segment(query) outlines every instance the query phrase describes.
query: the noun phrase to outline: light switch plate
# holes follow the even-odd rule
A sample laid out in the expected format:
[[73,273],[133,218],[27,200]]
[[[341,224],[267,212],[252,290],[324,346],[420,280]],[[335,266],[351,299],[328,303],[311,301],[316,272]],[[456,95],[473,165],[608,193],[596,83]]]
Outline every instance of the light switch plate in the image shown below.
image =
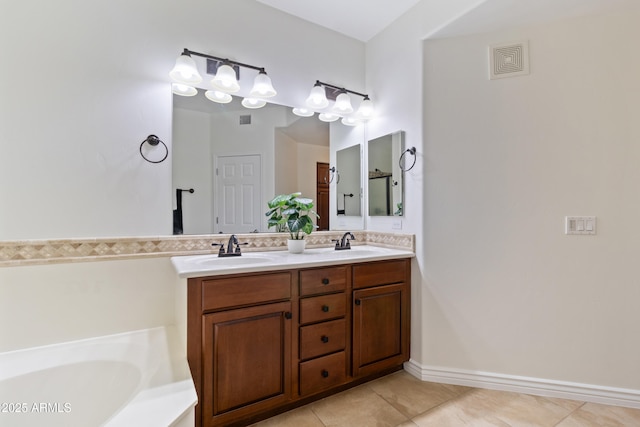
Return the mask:
[[565,234],[570,235],[596,235],[596,216],[565,216]]

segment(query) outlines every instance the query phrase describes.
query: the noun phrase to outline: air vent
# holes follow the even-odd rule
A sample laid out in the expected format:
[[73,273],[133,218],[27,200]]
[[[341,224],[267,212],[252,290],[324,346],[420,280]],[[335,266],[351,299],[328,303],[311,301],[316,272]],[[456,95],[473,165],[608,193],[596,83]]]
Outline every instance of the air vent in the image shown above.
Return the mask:
[[239,118],[239,124],[242,125],[250,125],[251,123],[251,115],[240,115]]
[[529,74],[528,40],[523,42],[489,46],[490,60],[490,80],[518,76]]

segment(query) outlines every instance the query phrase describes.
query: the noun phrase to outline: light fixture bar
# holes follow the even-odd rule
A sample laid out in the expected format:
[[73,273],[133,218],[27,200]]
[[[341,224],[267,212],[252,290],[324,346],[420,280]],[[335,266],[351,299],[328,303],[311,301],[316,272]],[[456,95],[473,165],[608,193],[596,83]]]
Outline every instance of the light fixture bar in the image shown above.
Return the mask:
[[222,58],[207,54],[196,52],[186,48],[183,50],[183,54],[199,56],[205,58],[207,58],[218,61],[224,64],[225,63],[239,66],[263,72],[266,70],[262,67],[259,67],[231,60],[227,58]]
[[316,85],[320,85],[334,89],[341,92],[350,93],[360,96],[364,98],[368,98],[368,95],[354,91],[341,87],[340,87],[316,80]]

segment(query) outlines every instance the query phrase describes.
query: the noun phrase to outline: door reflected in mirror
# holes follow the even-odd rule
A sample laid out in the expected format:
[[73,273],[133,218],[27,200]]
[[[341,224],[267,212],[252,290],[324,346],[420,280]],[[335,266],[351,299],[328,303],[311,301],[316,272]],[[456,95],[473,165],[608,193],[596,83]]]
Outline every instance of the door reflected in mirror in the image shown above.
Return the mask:
[[404,190],[403,173],[400,167],[400,158],[404,149],[404,131],[399,131],[368,141],[368,200],[369,216],[404,216]]
[[352,216],[361,216],[361,199],[360,195],[361,183],[361,149],[360,145],[355,145],[336,152],[336,171],[334,175],[334,179],[336,183],[336,197],[337,215]]

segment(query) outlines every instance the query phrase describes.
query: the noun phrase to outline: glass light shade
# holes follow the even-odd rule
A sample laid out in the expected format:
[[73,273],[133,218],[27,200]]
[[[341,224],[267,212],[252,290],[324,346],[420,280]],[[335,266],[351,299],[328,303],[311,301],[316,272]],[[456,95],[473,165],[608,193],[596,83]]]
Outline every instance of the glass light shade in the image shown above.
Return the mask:
[[338,120],[340,117],[337,115],[330,113],[321,113],[318,118],[322,121],[327,122],[332,122]]
[[265,98],[274,97],[277,93],[273,87],[270,77],[263,71],[259,71],[261,72],[255,78],[253,87],[250,92],[251,97]]
[[177,59],[174,67],[169,74],[171,78],[177,82],[185,84],[193,84],[201,82],[202,78],[197,69],[196,63],[191,57],[190,55],[182,53]]
[[197,93],[197,89],[194,87],[187,85],[186,85],[179,83],[172,83],[172,93],[177,95],[184,96],[195,96]]
[[353,108],[351,104],[351,100],[348,94],[343,92],[338,95],[336,99],[335,103],[333,107],[333,111],[338,114],[344,115],[345,114],[349,114],[353,112]]
[[210,100],[214,102],[224,104],[228,103],[232,101],[232,96],[229,94],[221,91],[213,90],[209,90],[205,92],[205,97]]
[[329,105],[329,101],[327,100],[324,87],[320,85],[315,85],[312,89],[309,96],[305,102],[308,107],[314,109],[321,109],[325,108]]
[[223,64],[218,67],[216,74],[211,83],[216,88],[226,92],[236,92],[240,90],[239,84],[237,80],[235,70],[231,66],[227,64]]
[[348,126],[357,126],[361,124],[361,121],[353,117],[344,117],[343,119],[342,117],[341,123]]
[[372,101],[367,97],[365,97],[361,103],[356,113],[357,117],[361,118],[362,119],[369,119],[373,117],[374,109],[374,107]]
[[262,100],[263,99],[251,98],[244,98],[241,103],[244,107],[252,109],[255,109],[263,107],[266,105],[266,101]]
[[310,117],[314,115],[315,114],[312,110],[302,107],[296,107],[292,109],[292,111],[295,115],[303,117]]

